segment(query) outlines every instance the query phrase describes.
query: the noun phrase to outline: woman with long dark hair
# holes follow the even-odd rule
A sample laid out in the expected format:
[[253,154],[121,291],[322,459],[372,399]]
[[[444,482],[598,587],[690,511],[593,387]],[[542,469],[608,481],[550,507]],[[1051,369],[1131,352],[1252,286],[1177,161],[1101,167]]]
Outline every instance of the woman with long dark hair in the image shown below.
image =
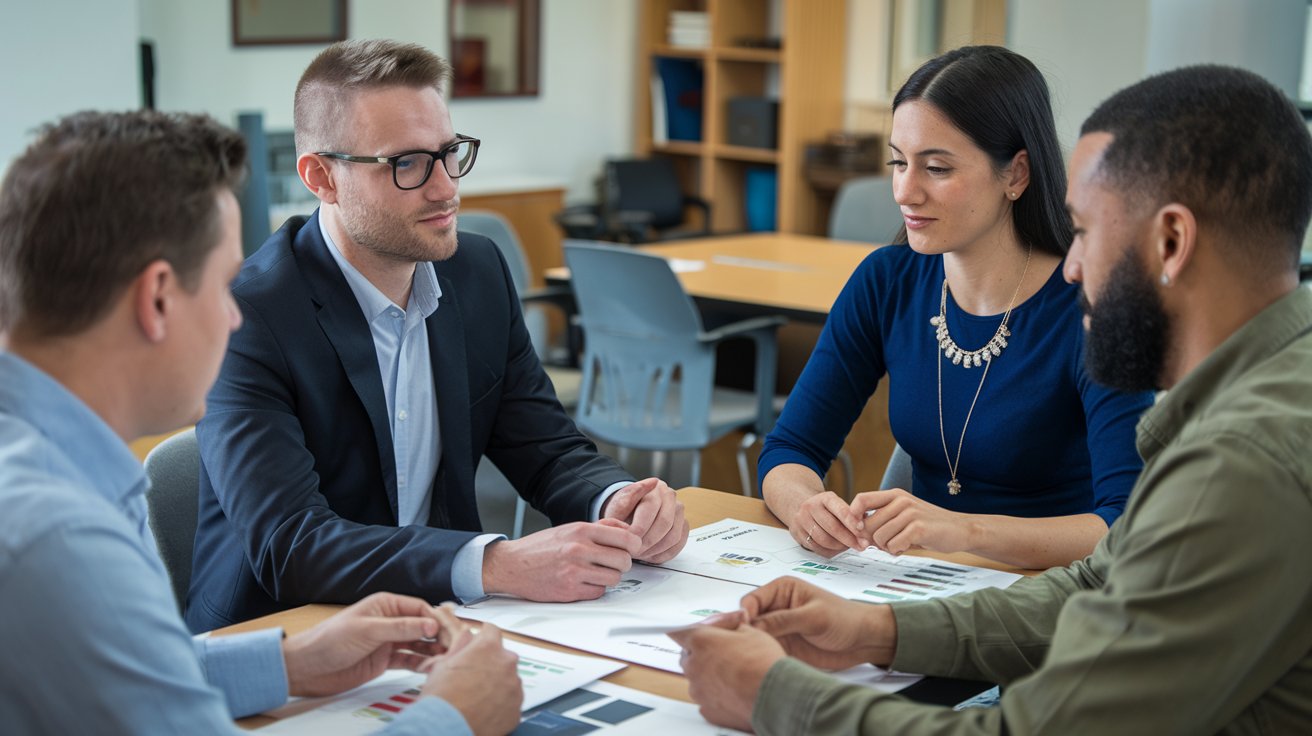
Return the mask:
[[[966,551],[1021,567],[1038,568],[1068,563],[1089,554],[1122,510],[1141,465],[1134,443],[1135,424],[1152,395],[1119,393],[1092,383],[1084,368],[1080,290],[1062,280],[1061,264],[1073,234],[1065,208],[1065,176],[1046,84],[1038,69],[1024,57],[1000,47],[972,46],[947,52],[920,67],[895,95],[890,139],[895,197],[906,222],[894,245],[877,250],[859,266],[835,304],[814,352],[758,462],[764,498],[802,546],[826,556],[872,544],[895,554],[919,547],[943,552]],[[912,461],[913,487],[860,493],[850,504],[824,489],[822,478],[881,377],[890,380],[890,426]]]

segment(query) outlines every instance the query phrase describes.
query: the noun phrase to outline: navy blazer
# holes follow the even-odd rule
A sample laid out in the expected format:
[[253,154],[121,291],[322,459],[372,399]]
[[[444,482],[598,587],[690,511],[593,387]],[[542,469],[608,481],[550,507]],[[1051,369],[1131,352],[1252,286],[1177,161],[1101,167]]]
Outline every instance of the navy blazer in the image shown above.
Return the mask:
[[398,527],[395,460],[381,377],[368,322],[321,235],[316,215],[291,219],[246,261],[232,288],[245,322],[233,337],[197,433],[202,460],[194,567],[185,615],[192,631],[204,631],[310,602],[349,603],[375,591],[392,591],[438,601],[452,598],[451,567],[456,551],[481,531],[474,490],[475,468],[485,453],[533,506],[557,524],[587,519],[590,501],[609,485],[632,477],[596,450],[562,408],[530,342],[509,271],[493,241],[461,232],[455,256],[434,264],[442,292],[439,307],[427,320],[442,449],[434,483],[429,524]]

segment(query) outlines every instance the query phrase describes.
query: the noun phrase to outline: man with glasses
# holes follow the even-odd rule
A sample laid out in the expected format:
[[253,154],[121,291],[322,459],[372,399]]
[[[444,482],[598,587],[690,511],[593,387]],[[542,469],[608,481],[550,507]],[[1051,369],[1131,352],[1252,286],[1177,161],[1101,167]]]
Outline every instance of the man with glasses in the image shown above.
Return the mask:
[[[232,341],[197,434],[202,456],[199,522],[186,619],[193,630],[203,630],[310,602],[352,602],[381,589],[437,600],[500,593],[536,600],[565,601],[599,597],[636,559],[659,562],[674,556],[687,540],[682,508],[669,487],[654,477],[636,483],[580,434],[559,403],[530,343],[507,267],[495,245],[484,237],[456,233],[457,183],[474,165],[480,141],[455,133],[442,94],[452,77],[449,64],[421,47],[384,41],[352,41],[332,45],[312,62],[297,86],[294,114],[299,177],[322,203],[314,216],[289,220],[244,266],[233,287],[246,323]],[[482,533],[473,490],[475,467],[486,453],[525,498],[559,526],[516,540]]]

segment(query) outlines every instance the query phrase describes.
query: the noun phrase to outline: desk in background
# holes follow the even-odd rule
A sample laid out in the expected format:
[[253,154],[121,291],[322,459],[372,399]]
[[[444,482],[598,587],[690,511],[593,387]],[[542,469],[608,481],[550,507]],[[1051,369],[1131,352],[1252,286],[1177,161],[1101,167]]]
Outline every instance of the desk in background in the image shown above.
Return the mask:
[[[703,269],[678,272],[680,283],[702,308],[744,317],[779,313],[795,321],[779,331],[778,392],[790,392],[813,349],[827,315],[849,277],[875,246],[806,235],[779,233],[687,239],[642,246],[638,249],[670,259],[701,262]],[[853,487],[857,492],[878,489],[895,442],[888,421],[887,381],[882,381],[849,434],[845,446],[854,463]],[[732,488],[737,486],[736,452],[741,433],[732,433],[703,450],[702,482],[713,487]],[[547,270],[546,277],[552,283],[568,284],[569,270],[562,267]],[[829,489],[841,492],[842,484],[835,472],[825,482]],[[755,455],[748,462],[755,468]]]
[[[685,514],[690,526],[694,528],[729,518],[782,528],[783,524],[767,509],[763,501],[703,488],[684,488],[677,493],[685,506]],[[629,664],[626,668],[602,679],[607,682],[689,702],[687,682],[682,676],[636,664]],[[336,605],[307,605],[215,631],[215,636],[281,626],[289,635],[307,629],[343,608]],[[912,698],[945,704],[958,701],[980,690],[979,684],[936,678],[927,678],[903,692]],[[925,552],[917,554],[959,563],[1024,574],[1036,573],[993,562],[967,553],[942,554]],[[506,637],[529,642],[538,646],[589,656],[597,655],[507,632]],[[273,722],[273,717],[255,716],[238,721],[238,725],[247,728],[258,728]]]
[[560,229],[552,217],[564,207],[564,185],[558,181],[525,175],[493,176],[481,177],[476,173],[460,181],[461,210],[489,210],[499,213],[508,220],[519,237],[529,263],[530,276],[535,287],[543,285],[543,271],[563,264]]

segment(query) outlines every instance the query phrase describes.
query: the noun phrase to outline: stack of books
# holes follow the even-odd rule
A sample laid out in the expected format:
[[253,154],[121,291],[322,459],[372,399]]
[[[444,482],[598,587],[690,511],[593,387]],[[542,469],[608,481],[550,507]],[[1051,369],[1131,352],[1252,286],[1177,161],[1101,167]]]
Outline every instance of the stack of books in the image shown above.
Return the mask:
[[671,11],[667,33],[669,45],[674,47],[691,48],[705,48],[710,46],[710,29],[708,13],[700,11]]

